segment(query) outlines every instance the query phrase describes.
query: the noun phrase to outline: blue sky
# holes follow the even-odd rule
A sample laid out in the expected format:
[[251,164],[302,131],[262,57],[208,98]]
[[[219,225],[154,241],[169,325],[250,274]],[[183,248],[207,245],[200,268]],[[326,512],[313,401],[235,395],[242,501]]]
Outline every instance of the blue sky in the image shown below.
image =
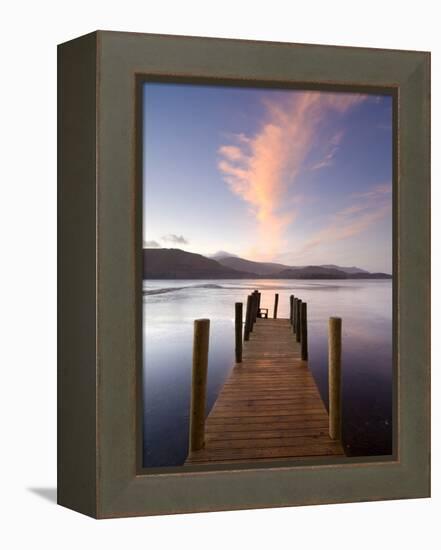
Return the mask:
[[355,265],[373,271],[392,271],[392,97],[384,96],[325,92],[243,88],[181,84],[146,83],[143,90],[144,110],[143,162],[144,202],[144,246],[174,247],[207,255],[223,250],[248,259],[280,262],[292,265],[326,264]]

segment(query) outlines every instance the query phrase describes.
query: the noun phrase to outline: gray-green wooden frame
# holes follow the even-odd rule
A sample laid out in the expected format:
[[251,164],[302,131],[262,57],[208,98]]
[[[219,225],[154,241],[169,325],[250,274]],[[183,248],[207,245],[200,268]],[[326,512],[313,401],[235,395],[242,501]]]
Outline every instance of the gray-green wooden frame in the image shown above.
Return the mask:
[[[59,290],[58,423],[58,503],[97,518],[422,497],[430,496],[430,79],[430,54],[426,52],[383,50],[98,31],[59,46],[59,173]],[[141,250],[140,120],[139,87],[145,79],[208,82],[241,85],[361,90],[393,94],[395,101],[394,241],[395,439],[393,456],[358,459],[308,460],[229,467],[141,470],[140,410],[141,320],[140,280]]]

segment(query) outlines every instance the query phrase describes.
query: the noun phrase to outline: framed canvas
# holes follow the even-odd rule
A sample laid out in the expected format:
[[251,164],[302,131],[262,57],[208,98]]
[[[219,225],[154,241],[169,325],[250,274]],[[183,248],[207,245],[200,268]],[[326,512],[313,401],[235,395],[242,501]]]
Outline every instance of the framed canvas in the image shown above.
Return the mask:
[[99,31],[59,45],[59,240],[58,503],[66,507],[99,518],[425,497],[430,496],[430,53],[424,52],[322,46]]

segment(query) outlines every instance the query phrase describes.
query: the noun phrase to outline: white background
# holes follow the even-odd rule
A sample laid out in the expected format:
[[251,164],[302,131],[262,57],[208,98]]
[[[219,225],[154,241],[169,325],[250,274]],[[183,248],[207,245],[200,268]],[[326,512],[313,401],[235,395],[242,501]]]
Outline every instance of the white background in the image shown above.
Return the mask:
[[[125,547],[217,549],[300,548],[440,548],[440,478],[440,354],[439,321],[441,268],[437,248],[440,226],[440,79],[440,25],[435,2],[423,0],[416,2],[310,0],[294,1],[219,1],[165,0],[152,2],[130,0],[20,1],[2,3],[0,26],[1,55],[0,116],[1,139],[0,218],[1,257],[0,346],[0,443],[0,545],[4,548],[116,548]],[[433,98],[433,322],[433,499],[370,503],[115,520],[95,521],[54,505],[56,474],[56,44],[97,29],[118,30],[360,46],[432,50]]]

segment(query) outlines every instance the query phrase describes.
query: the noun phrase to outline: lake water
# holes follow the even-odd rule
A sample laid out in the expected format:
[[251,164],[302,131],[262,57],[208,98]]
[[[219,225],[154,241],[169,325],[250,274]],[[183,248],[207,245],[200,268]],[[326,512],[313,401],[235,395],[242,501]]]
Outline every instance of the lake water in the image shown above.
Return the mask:
[[224,382],[234,364],[234,302],[243,301],[245,309],[247,295],[256,288],[262,293],[261,307],[268,307],[271,315],[274,302],[274,293],[279,292],[278,317],[289,317],[289,295],[293,294],[308,303],[308,329],[309,365],[326,406],[328,406],[327,387],[327,323],[330,316],[342,316],[343,362],[343,440],[347,456],[387,455],[392,453],[392,280],[253,280],[218,280],[214,281],[192,280],[144,280],[143,285],[143,336],[144,340],[143,369],[144,422],[143,429],[144,467],[181,466],[187,457],[192,355],[193,320],[199,318],[211,319],[207,398],[207,414],[211,409]]

